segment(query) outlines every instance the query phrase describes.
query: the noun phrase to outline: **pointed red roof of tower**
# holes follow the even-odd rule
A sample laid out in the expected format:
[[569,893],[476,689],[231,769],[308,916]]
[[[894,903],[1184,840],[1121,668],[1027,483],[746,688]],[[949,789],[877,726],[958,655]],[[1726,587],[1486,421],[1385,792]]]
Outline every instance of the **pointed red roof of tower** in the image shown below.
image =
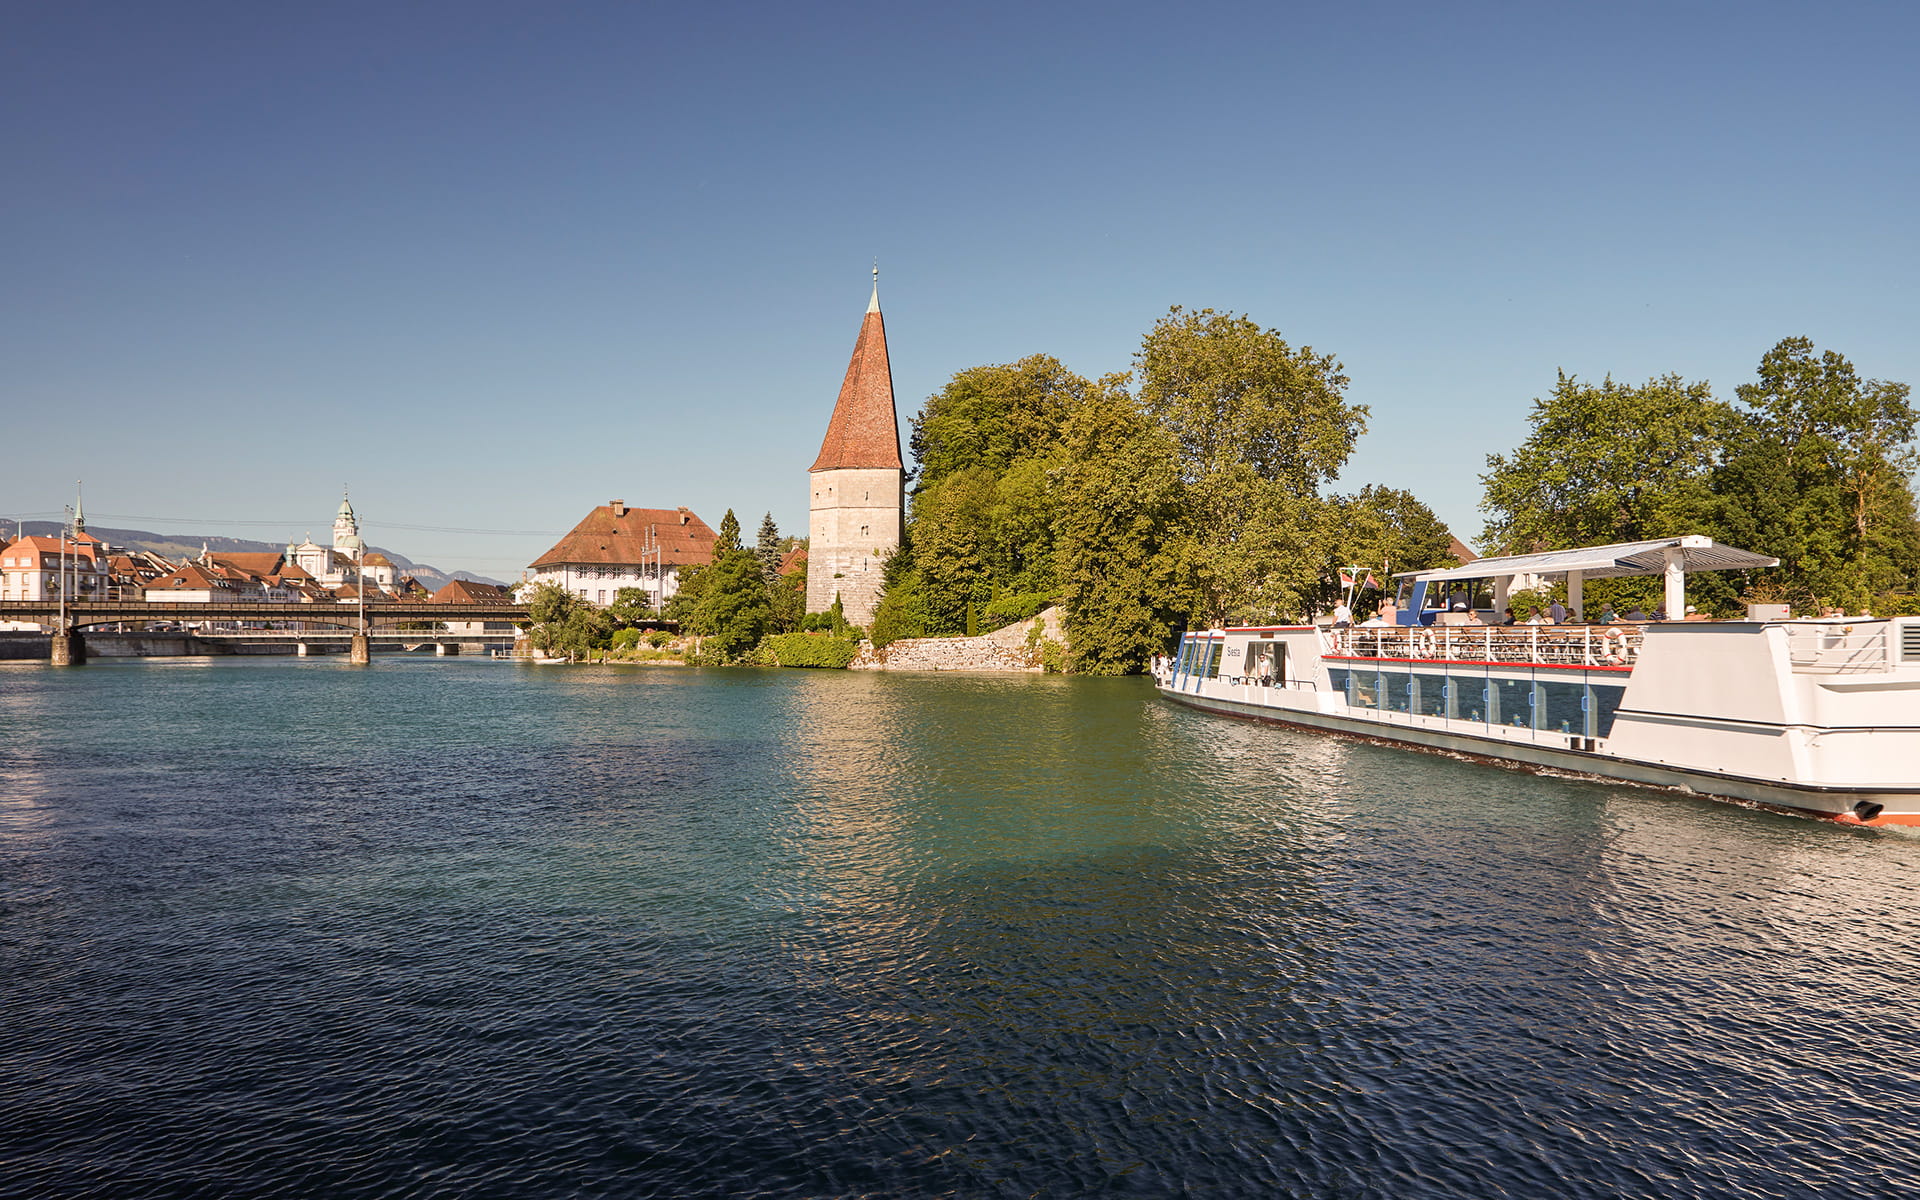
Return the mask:
[[876,283],[821,450],[809,472],[849,468],[903,468],[883,320],[878,301]]

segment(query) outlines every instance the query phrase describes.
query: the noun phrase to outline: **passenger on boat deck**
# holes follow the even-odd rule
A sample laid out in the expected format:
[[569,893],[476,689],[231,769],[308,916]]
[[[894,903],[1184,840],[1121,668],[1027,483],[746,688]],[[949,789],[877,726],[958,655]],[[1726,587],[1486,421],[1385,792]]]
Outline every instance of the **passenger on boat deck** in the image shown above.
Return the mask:
[[1618,622],[1620,618],[1615,608],[1610,603],[1604,606],[1598,619],[1601,624],[1612,624]]
[[1564,624],[1567,619],[1567,610],[1561,602],[1556,599],[1552,603],[1549,609],[1549,615],[1553,624]]
[[1397,624],[1397,604],[1391,600],[1383,600],[1378,607],[1377,614],[1381,619],[1381,623],[1389,625]]
[[1336,603],[1333,613],[1333,628],[1346,628],[1352,625],[1352,610],[1343,598]]
[[1502,626],[1512,626],[1516,624],[1516,619],[1510,608],[1502,608],[1498,616],[1496,623]]
[[1863,606],[1858,615],[1858,619],[1873,619],[1873,615],[1868,608]]
[[1544,625],[1550,623],[1537,606],[1529,608],[1529,617],[1525,623],[1529,625]]
[[1380,613],[1376,613],[1376,615],[1361,623],[1361,628],[1383,627],[1389,624]]
[[1642,623],[1646,622],[1648,619],[1647,615],[1643,609],[1637,606],[1626,614],[1625,620],[1629,622]]

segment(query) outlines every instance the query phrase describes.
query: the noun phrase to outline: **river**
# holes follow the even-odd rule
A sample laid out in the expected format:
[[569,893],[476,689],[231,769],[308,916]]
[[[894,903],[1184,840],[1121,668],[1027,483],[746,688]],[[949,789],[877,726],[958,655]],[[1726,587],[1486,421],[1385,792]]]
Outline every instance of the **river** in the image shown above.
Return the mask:
[[1338,1196],[1342,1197],[1887,1196],[1920,1193],[1920,1059],[1911,1040],[1920,989],[1920,837],[1806,821],[1662,792],[1533,775],[1204,716],[1163,703],[1142,680],[576,667],[383,657],[358,670],[337,659],[175,659],[0,665],[0,1194],[37,1196],[628,1197]]

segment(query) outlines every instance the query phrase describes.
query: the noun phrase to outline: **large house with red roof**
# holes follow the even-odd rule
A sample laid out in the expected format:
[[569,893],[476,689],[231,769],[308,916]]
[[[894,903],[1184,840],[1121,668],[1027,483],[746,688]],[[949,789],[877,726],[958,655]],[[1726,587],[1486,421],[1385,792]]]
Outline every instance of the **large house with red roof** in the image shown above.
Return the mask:
[[848,621],[863,625],[870,621],[880,598],[884,562],[901,543],[904,507],[904,475],[884,324],[878,300],[876,267],[874,289],[819,455],[810,470],[807,610],[826,611],[838,597]]
[[552,582],[601,607],[613,602],[622,587],[641,588],[659,605],[677,593],[680,570],[712,562],[716,534],[704,521],[684,506],[674,509],[634,509],[619,499],[595,508],[558,543],[531,564],[526,584]]

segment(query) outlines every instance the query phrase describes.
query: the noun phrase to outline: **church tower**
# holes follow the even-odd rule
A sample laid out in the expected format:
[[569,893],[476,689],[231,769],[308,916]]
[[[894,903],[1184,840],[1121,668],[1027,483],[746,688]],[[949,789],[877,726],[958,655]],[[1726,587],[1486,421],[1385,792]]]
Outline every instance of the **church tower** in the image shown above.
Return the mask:
[[343,498],[333,525],[333,550],[357,561],[364,546],[358,534],[357,520],[344,487]]
[[876,266],[873,292],[819,455],[810,470],[810,503],[807,610],[826,611],[838,595],[848,621],[862,625],[869,623],[878,604],[885,558],[900,544],[903,524],[904,476],[883,319],[878,300]]

